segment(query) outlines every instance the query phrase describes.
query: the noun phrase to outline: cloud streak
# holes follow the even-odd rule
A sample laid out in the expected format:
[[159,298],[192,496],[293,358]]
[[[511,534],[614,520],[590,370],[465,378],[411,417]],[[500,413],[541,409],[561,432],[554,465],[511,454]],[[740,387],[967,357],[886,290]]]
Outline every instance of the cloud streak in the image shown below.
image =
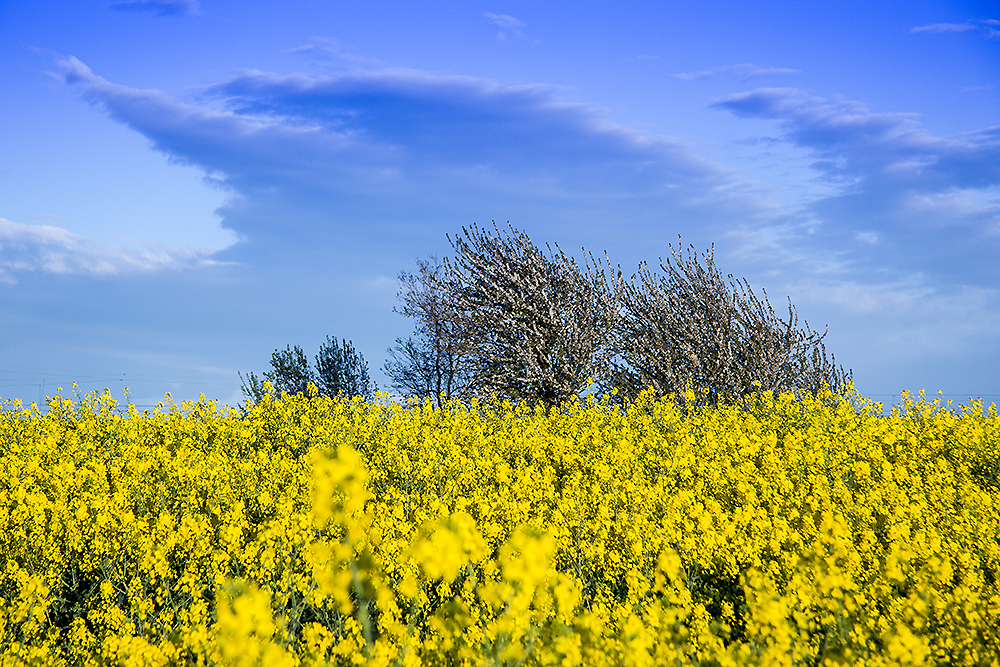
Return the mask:
[[151,244],[138,247],[105,243],[91,240],[73,233],[64,228],[50,225],[27,225],[0,218],[0,282],[16,283],[16,273],[34,271],[56,274],[78,274],[98,276],[115,276],[168,270],[172,271],[216,266],[221,263],[212,259],[215,250],[190,248],[185,249],[159,244]]
[[482,15],[491,23],[499,29],[497,36],[497,41],[504,41],[512,36],[519,39],[526,37],[521,29],[527,27],[523,22],[512,16],[487,12]]
[[311,42],[291,49],[287,52],[294,54],[316,55],[327,59],[350,63],[356,66],[363,64],[370,65],[378,64],[378,59],[356,55],[341,45],[340,41],[334,38],[316,36],[311,38]]
[[953,23],[939,23],[913,27],[910,32],[915,33],[958,33],[965,32],[977,29],[977,26],[971,23],[963,23],[959,24]]
[[116,11],[127,12],[147,12],[162,16],[186,16],[200,14],[199,0],[127,0],[112,4],[111,8]]
[[795,89],[765,88],[724,97],[713,105],[745,118],[763,118],[778,121],[786,132],[787,139],[800,146],[815,150],[822,159],[813,165],[829,178],[841,180],[858,178],[882,187],[910,188],[925,192],[937,192],[953,188],[982,188],[1000,184],[1000,126],[947,137],[935,137],[919,126],[913,113],[874,113],[860,102],[814,97]]
[[968,21],[961,23],[938,23],[912,27],[909,32],[916,34],[924,33],[931,34],[953,34],[977,31],[986,33],[987,38],[991,38],[1000,36],[1000,30],[996,30],[1000,25],[1000,21],[992,19],[985,19],[976,21]]
[[742,63],[740,64],[721,66],[708,70],[684,73],[677,73],[670,75],[674,78],[682,80],[695,80],[715,77],[725,74],[731,74],[743,80],[747,80],[752,78],[766,76],[798,74],[802,72],[796,69],[761,66],[751,63]]
[[506,15],[500,15],[487,12],[483,16],[496,26],[502,29],[509,29],[526,27],[524,23],[512,16]]

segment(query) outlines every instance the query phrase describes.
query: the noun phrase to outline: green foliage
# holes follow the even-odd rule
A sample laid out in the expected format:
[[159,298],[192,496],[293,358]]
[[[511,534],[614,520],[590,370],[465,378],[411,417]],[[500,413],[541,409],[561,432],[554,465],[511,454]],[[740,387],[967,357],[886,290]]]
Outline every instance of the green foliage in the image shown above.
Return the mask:
[[339,345],[336,339],[328,336],[326,342],[321,345],[315,361],[319,392],[323,395],[336,396],[342,393],[347,396],[360,396],[368,400],[372,400],[376,391],[376,386],[370,379],[367,362],[361,354],[357,352],[350,341],[344,340]]
[[274,394],[308,394],[311,383],[320,395],[329,396],[345,395],[349,397],[359,396],[372,401],[378,388],[370,379],[367,362],[361,354],[355,350],[351,341],[344,340],[340,343],[329,335],[321,346],[315,360],[315,368],[310,366],[308,358],[300,346],[286,346],[285,350],[275,350],[271,357],[271,370],[263,373],[263,380],[251,371],[245,378],[241,372],[242,391],[252,405],[258,403],[267,392],[264,381],[271,382]]

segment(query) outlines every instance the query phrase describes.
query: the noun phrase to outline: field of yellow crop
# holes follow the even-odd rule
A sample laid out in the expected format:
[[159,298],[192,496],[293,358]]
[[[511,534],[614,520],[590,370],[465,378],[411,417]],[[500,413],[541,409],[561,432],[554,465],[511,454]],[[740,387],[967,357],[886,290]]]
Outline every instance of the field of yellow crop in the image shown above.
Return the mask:
[[763,397],[750,407],[684,410],[673,402],[643,398],[624,409],[600,400],[572,403],[550,413],[505,405],[404,406],[301,396],[266,398],[244,415],[203,401],[141,413],[103,396],[53,400],[47,413],[8,404],[0,420],[0,665],[661,665],[1000,664],[1000,419],[995,412],[906,399],[891,415],[859,399]]

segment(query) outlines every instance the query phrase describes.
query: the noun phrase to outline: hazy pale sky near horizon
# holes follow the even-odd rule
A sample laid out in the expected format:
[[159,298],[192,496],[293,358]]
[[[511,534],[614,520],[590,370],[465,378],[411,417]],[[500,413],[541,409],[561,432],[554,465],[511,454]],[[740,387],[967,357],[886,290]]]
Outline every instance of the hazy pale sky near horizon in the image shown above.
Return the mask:
[[904,388],[1000,401],[1000,10],[995,2],[681,3],[446,0],[425,3],[225,0],[0,0],[0,330],[0,398],[34,401],[76,381],[83,392],[108,387],[119,398],[126,385],[137,404],[195,398],[201,392],[231,405],[240,399],[238,371],[265,371],[273,349],[296,343],[313,355],[326,335],[353,340],[381,385],[386,349],[412,325],[394,312],[397,272],[414,268],[414,258],[450,254],[446,234],[494,220],[526,230],[534,241],[607,254],[627,272],[667,255],[680,236],[701,251],[714,244],[719,269],[747,279],[779,308],[790,298],[813,328],[828,326],[827,349],[853,371],[861,393],[891,403]]

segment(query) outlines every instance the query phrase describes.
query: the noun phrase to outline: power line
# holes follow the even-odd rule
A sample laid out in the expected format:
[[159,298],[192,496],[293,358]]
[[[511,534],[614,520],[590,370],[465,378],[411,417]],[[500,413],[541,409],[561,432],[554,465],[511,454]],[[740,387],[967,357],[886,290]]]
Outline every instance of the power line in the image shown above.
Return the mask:
[[[932,399],[936,397],[959,396],[967,397],[1000,396],[1000,391],[995,392],[943,392],[939,393],[935,392],[933,394],[925,392],[923,397],[926,399]],[[861,392],[862,396],[884,396],[901,397],[901,392],[895,393],[867,393]],[[910,392],[910,398],[919,397],[919,394],[915,392]]]
[[200,380],[222,380],[222,374],[216,375],[180,375],[139,373],[135,374],[121,373],[106,373],[92,372],[88,373],[67,371],[65,373],[47,372],[15,371],[0,368],[0,374],[12,374],[32,376],[41,378],[66,377],[75,377],[81,380],[102,380],[127,378],[132,379],[142,379],[151,381],[158,380],[189,380],[193,381]]

